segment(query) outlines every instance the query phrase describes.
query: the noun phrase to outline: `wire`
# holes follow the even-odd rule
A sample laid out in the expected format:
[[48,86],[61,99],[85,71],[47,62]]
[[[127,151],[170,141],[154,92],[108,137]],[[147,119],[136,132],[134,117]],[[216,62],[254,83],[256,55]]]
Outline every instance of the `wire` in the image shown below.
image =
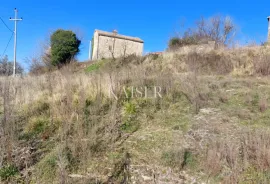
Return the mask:
[[0,18],[0,19],[7,29],[13,33],[13,32],[7,25],[1,17]]
[[4,57],[8,47],[11,41],[14,34],[13,32],[12,34],[5,49],[2,55],[2,59]]

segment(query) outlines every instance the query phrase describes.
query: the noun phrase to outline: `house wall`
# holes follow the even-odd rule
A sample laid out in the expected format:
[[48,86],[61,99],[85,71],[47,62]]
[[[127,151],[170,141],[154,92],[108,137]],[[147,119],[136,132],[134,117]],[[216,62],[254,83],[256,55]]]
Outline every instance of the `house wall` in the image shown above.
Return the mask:
[[93,45],[92,60],[94,60],[98,59],[98,43],[99,37],[97,32],[94,33],[93,42],[94,42]]
[[268,19],[268,43],[270,43],[270,17],[266,18]]
[[123,56],[127,56],[133,54],[135,54],[139,56],[142,56],[143,52],[143,43],[125,39],[112,37],[100,35],[99,36],[97,32],[94,35],[94,44],[92,60],[95,60],[105,58],[117,58]]

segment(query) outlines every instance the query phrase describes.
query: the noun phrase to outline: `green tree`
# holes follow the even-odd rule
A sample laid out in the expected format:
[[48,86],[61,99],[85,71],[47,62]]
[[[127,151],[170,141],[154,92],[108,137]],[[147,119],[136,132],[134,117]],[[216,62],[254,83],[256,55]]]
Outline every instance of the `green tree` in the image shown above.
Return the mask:
[[62,65],[69,63],[75,56],[80,50],[79,49],[81,42],[77,37],[76,34],[71,31],[59,29],[60,30],[55,31],[51,36],[50,43],[51,41],[51,59],[52,65],[60,67]]

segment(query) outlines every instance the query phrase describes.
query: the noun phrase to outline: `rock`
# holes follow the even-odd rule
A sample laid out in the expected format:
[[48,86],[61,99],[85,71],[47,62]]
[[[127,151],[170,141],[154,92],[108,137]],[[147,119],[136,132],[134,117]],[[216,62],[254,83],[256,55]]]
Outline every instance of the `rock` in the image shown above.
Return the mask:
[[146,181],[151,181],[153,179],[150,177],[142,175],[143,180]]
[[75,178],[84,178],[85,176],[77,174],[71,174],[67,176],[70,176],[68,177]]

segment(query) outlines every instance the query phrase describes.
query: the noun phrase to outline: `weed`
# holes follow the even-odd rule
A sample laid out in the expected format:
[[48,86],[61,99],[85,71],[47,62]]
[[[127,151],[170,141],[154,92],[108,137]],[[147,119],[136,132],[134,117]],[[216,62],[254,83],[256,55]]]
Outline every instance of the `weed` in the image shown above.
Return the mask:
[[11,177],[15,177],[14,176],[19,174],[19,171],[17,167],[13,165],[7,165],[1,168],[0,169],[0,176],[3,181],[10,179]]
[[136,105],[134,103],[130,102],[125,102],[124,105],[124,114],[129,115],[134,115],[136,112]]
[[140,125],[133,117],[130,116],[126,119],[125,119],[123,123],[120,128],[121,128],[121,130],[128,133],[132,133],[137,131],[139,129]]
[[182,168],[186,167],[187,166],[191,167],[195,167],[196,163],[195,157],[194,156],[191,151],[186,150],[184,153],[184,158],[182,164],[181,163]]
[[253,95],[251,103],[253,106],[258,106],[259,100],[259,95],[260,94],[257,93],[253,94]]
[[37,135],[43,132],[44,132],[44,131],[47,127],[49,123],[49,120],[47,118],[41,117],[35,117],[31,119],[30,119],[29,123],[26,128],[26,132],[31,133],[35,135]]
[[124,131],[128,133],[132,133],[138,130],[139,128],[139,124],[137,120],[136,119],[136,114],[137,110],[135,103],[131,102],[124,102],[123,109],[123,116],[122,118],[123,122],[120,128]]

